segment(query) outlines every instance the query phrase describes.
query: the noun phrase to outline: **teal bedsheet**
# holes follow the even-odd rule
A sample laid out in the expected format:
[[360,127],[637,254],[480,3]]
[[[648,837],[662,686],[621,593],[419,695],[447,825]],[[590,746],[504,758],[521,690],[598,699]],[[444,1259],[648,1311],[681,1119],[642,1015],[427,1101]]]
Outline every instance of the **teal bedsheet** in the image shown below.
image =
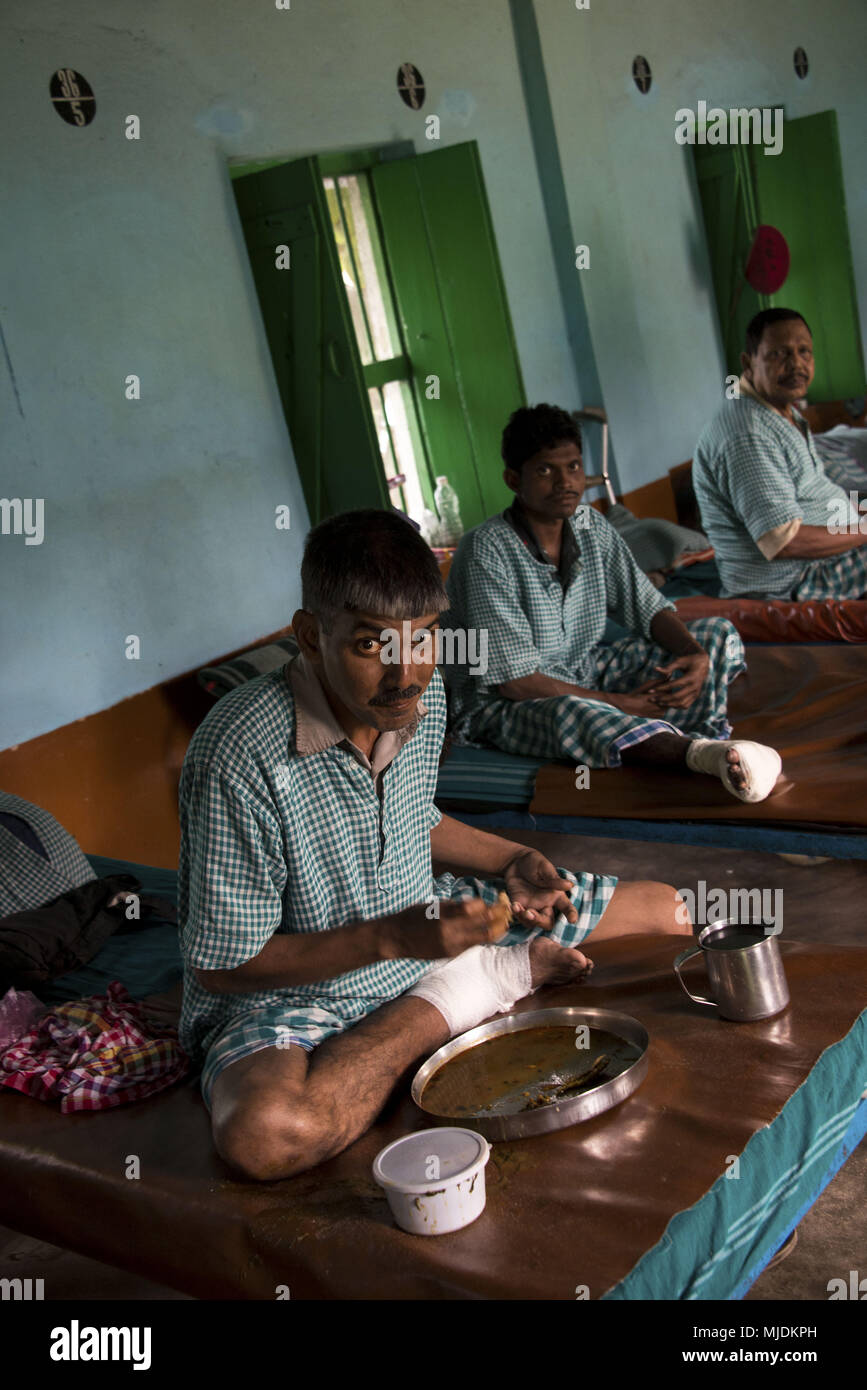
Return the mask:
[[772,1123],[754,1133],[739,1158],[739,1177],[721,1177],[699,1202],[673,1217],[659,1242],[641,1258],[627,1276],[603,1295],[605,1300],[708,1300],[741,1298],[867,1132],[867,1009],[843,1040],[827,1048]]

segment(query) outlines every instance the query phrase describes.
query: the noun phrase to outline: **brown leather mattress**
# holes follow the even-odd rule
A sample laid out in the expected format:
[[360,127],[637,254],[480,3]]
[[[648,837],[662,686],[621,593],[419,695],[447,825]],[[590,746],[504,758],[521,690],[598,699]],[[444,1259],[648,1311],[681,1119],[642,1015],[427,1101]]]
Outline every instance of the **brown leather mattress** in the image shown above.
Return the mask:
[[867,827],[867,648],[842,645],[749,647],[747,673],[732,684],[728,709],[736,736],[772,744],[783,758],[783,779],[768,799],[755,805],[744,804],[729,795],[714,778],[654,771],[633,765],[612,770],[591,770],[588,787],[576,790],[572,765],[549,764],[538,771],[530,813],[562,816],[619,817],[660,820],[727,820],[813,824],[852,827]]
[[677,615],[684,621],[714,616],[729,618],[746,642],[772,642],[776,643],[840,641],[854,643],[867,643],[867,600],[860,599],[796,601],[692,596],[676,600]]
[[[793,1004],[776,1019],[739,1026],[709,1018],[679,993],[671,969],[678,938],[633,937],[602,944],[593,952],[597,969],[589,985],[545,991],[520,1009],[577,1002],[631,1012],[650,1032],[649,1075],[635,1094],[606,1116],[555,1134],[494,1147],[487,1170],[488,1207],[479,1220],[463,1231],[437,1238],[413,1237],[396,1229],[370,1168],[378,1149],[407,1130],[425,1127],[404,1086],[377,1127],[338,1159],[296,1179],[260,1186],[232,1181],[211,1148],[207,1114],[192,1084],[115,1112],[65,1116],[18,1094],[0,1097],[0,1222],[206,1298],[274,1299],[276,1286],[287,1285],[292,1298],[573,1298],[580,1283],[596,1298],[621,1280],[663,1233],[671,1217],[698,1201],[725,1172],[726,1156],[740,1154],[751,1137],[772,1123],[828,1047],[852,1030],[867,998],[867,948],[782,942]],[[816,1098],[811,1134],[825,1119],[822,1094]],[[126,1177],[130,1155],[140,1159],[140,1178]]]

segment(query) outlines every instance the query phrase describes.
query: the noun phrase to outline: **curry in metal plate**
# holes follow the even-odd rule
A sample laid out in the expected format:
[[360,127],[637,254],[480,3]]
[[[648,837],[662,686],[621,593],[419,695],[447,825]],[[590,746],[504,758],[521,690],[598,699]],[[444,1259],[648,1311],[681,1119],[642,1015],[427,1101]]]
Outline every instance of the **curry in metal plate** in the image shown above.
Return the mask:
[[648,1036],[642,1025],[630,1016],[606,1010],[574,1007],[542,1010],[506,1017],[470,1030],[442,1047],[417,1071],[411,1093],[418,1107],[440,1123],[463,1123],[493,1140],[526,1137],[566,1126],[594,1117],[622,1101],[636,1089],[646,1075]]

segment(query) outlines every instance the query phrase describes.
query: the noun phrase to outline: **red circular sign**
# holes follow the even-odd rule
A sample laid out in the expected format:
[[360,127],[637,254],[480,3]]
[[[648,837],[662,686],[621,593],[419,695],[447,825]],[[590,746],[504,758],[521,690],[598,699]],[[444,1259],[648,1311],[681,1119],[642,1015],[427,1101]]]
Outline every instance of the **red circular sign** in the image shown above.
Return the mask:
[[768,225],[761,225],[757,230],[749,252],[745,273],[746,278],[751,287],[761,294],[774,294],[782,287],[788,275],[790,264],[790,255],[788,246],[784,237],[776,228]]

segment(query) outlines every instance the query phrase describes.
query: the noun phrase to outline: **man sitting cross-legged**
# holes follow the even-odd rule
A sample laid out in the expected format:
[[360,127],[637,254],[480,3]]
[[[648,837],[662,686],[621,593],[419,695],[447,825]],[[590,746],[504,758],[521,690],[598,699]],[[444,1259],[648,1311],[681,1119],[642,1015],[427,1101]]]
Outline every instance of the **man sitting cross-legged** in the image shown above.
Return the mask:
[[[689,920],[674,887],[654,882],[618,884],[615,877],[560,870],[533,850],[443,817],[433,804],[445,724],[445,695],[429,637],[447,603],[435,558],[415,530],[397,513],[365,511],[334,517],[310,532],[302,566],[302,608],[292,619],[302,655],[222,698],[195,733],[185,760],[180,789],[182,838],[179,881],[185,977],[180,1041],[203,1064],[202,1087],[219,1153],[242,1174],[265,1181],[298,1173],[338,1153],[369,1128],[406,1068],[453,1037],[545,984],[581,980],[591,964],[576,947],[594,930],[596,940],[635,932],[688,933]],[[499,945],[487,945],[501,887],[511,900],[512,926]],[[432,877],[432,856],[471,877]],[[409,624],[396,662],[390,634]]]
[[828,477],[806,422],[794,405],[805,396],[814,375],[813,339],[808,325],[794,309],[776,308],[760,311],[747,326],[738,398],[726,400],[699,437],[693,462],[692,477],[704,528],[713,544],[725,594],[803,600],[867,597],[867,527],[863,527],[857,495],[849,494]]
[[[727,685],[745,669],[743,643],[730,622],[716,617],[684,624],[638,567],[620,536],[594,508],[580,505],[585,484],[579,431],[571,415],[547,404],[515,411],[503,434],[504,479],[517,498],[508,510],[477,527],[462,539],[449,573],[450,618],[458,628],[486,632],[488,657],[484,677],[467,665],[449,670],[456,737],[529,756],[572,759],[587,769],[636,762],[718,776],[728,791],[743,801],[760,802],[772,791],[782,764],[776,750],[754,742],[728,740]],[[634,634],[605,645],[603,637],[609,613]]]

